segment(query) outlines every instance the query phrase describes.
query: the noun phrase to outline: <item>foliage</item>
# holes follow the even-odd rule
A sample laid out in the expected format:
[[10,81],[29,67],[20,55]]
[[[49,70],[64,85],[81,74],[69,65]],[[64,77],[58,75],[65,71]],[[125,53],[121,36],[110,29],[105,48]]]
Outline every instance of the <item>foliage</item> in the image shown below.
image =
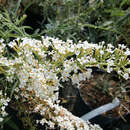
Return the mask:
[[30,28],[26,26],[22,26],[22,23],[26,17],[26,15],[24,15],[21,17],[20,18],[16,17],[11,17],[10,14],[6,11],[2,12],[1,10],[0,17],[0,37],[2,37],[4,39],[9,40],[9,38],[25,37],[30,36],[25,32],[25,28]]
[[82,0],[52,0],[54,1],[50,0],[39,1],[37,0],[34,5],[40,8],[33,8],[32,14],[33,13],[35,9],[35,13],[37,12],[43,15],[43,20],[39,21],[41,26],[40,28],[41,28],[45,35],[54,36],[59,37],[59,38],[64,40],[71,39],[75,41],[76,42],[79,40],[87,40],[90,42],[95,42],[95,43],[99,42],[103,40],[107,42],[108,43],[116,44],[121,43],[129,44],[130,43],[129,34],[130,18],[129,20],[130,14],[130,10],[129,6],[130,4],[128,0],[112,0],[108,1],[104,0],[88,0],[90,1]]
[[[19,19],[19,16],[28,13],[27,19],[29,22],[29,26],[31,26],[33,30],[34,36],[35,37],[36,37],[42,34],[50,36],[53,36],[58,37],[63,40],[71,39],[77,42],[80,40],[88,40],[86,41],[97,43],[101,41],[105,41],[107,43],[113,43],[111,44],[116,45],[119,43],[123,43],[129,45],[130,41],[129,36],[130,29],[129,31],[130,21],[130,10],[129,6],[130,4],[129,0],[112,0],[108,1],[104,0],[53,0],[31,0],[27,1],[23,0],[23,1],[19,0],[18,2],[11,0],[10,0],[7,5],[6,7],[10,13],[12,18],[10,22],[13,22],[16,26],[14,18],[15,19]],[[24,31],[20,29],[21,30],[17,30],[18,35],[23,35]],[[32,22],[38,23],[33,25],[30,23],[31,17],[37,17],[32,19]],[[18,27],[22,26],[21,21],[19,26],[17,24],[17,28]],[[15,5],[17,5],[17,8],[14,8]],[[26,19],[25,22],[26,24]]]

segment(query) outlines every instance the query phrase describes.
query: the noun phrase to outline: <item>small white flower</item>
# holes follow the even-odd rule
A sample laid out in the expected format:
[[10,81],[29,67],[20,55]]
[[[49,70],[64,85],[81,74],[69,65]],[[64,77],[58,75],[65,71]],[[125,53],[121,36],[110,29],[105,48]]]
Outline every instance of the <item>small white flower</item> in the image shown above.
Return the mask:
[[4,41],[4,39],[0,39],[0,43],[3,43]]
[[100,50],[100,54],[103,55],[104,55],[104,51],[102,50]]
[[88,80],[89,79],[92,77],[92,69],[87,69],[87,73],[86,71],[87,75],[86,76]]
[[3,117],[7,116],[9,114],[7,112],[3,111],[2,114]]
[[107,72],[110,73],[114,70],[113,69],[112,66],[111,68],[109,64],[107,67]]
[[2,122],[4,120],[1,116],[0,118],[0,122]]
[[10,46],[12,48],[17,45],[15,41],[13,41],[9,43],[8,46]]
[[123,44],[119,44],[119,47],[121,47],[121,49],[125,49],[127,47]]
[[5,110],[5,106],[2,106],[1,109],[3,112]]
[[128,48],[124,54],[128,56],[130,55],[130,50]]
[[121,74],[121,70],[118,70],[117,73],[120,74]]
[[72,81],[73,86],[75,84],[79,84],[79,79],[78,75],[74,74],[73,75],[71,79]]
[[129,74],[127,73],[126,72],[123,76],[126,80],[129,79]]

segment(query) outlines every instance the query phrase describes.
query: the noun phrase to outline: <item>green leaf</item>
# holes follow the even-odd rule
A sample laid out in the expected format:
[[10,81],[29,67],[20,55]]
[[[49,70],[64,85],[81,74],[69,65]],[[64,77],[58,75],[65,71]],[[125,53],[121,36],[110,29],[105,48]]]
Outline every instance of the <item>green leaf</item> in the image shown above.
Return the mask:
[[18,81],[16,81],[12,88],[10,96],[10,98],[12,98],[14,91],[18,84]]
[[117,8],[113,8],[111,9],[107,9],[103,12],[110,13],[111,13],[111,16],[124,16],[125,14],[125,12],[121,9]]
[[116,8],[112,10],[111,15],[112,16],[124,16],[125,14],[123,10]]
[[13,130],[20,130],[16,123],[11,119],[6,122]]
[[126,14],[118,20],[116,24],[121,25],[127,20],[130,18],[130,12],[129,10],[127,14]]
[[1,73],[5,73],[7,71],[4,70],[2,66],[0,66],[0,71]]
[[105,27],[110,25],[114,22],[112,21],[107,21],[101,25],[103,26],[101,27]]
[[17,15],[18,10],[20,6],[21,0],[18,0],[17,5],[16,3],[15,15]]
[[121,5],[120,3],[120,8],[122,8],[122,6],[126,4],[130,4],[130,1],[128,0],[122,0]]
[[11,116],[7,116],[9,117],[5,117],[3,122],[0,123],[0,125],[3,125],[4,124],[11,119]]

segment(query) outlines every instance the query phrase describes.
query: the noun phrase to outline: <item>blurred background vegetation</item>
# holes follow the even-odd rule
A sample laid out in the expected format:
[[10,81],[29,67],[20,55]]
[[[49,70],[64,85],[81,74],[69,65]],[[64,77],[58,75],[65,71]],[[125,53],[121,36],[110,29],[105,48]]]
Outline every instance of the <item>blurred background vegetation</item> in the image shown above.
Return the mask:
[[[1,15],[0,30],[0,36],[7,38],[8,37],[16,37],[17,35],[22,36],[27,36],[27,32],[31,37],[37,37],[41,35],[46,35],[56,37],[58,37],[63,40],[70,39],[74,40],[76,42],[80,40],[87,40],[91,42],[97,43],[101,41],[105,41],[107,43],[111,43],[115,45],[119,43],[123,43],[129,45],[130,45],[130,1],[128,0],[71,0],[17,0],[0,0],[2,12]],[[3,7],[8,11],[3,12]],[[3,36],[4,35],[1,33],[8,34]],[[9,31],[8,33],[5,31]],[[2,21],[5,20],[5,22]]]

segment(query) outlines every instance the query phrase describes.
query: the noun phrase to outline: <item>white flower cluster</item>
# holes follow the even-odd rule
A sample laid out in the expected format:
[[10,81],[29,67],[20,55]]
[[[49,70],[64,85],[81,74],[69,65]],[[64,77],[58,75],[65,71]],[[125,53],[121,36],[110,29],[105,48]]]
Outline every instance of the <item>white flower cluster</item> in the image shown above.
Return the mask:
[[[130,59],[127,57],[130,56],[130,49],[123,45],[119,45],[119,47],[117,48],[110,44],[107,45],[106,46],[104,42],[101,42],[99,45],[97,44],[88,43],[87,41],[81,42],[80,40],[78,44],[74,44],[71,40],[68,40],[65,42],[58,39],[55,39],[51,37],[42,37],[42,42],[45,47],[51,47],[53,48],[53,52],[52,59],[54,59],[55,62],[62,62],[66,68],[63,71],[63,81],[69,80],[66,78],[69,77],[70,72],[73,71],[75,72],[81,68],[86,70],[86,67],[98,67],[105,70],[109,73],[113,72],[111,71],[116,71],[119,75],[125,78],[126,80],[129,79],[129,72],[127,68],[124,67],[130,64]],[[76,56],[75,60],[74,58],[72,58],[68,60],[64,59],[68,56],[72,56],[74,55]]]
[[[72,81],[72,84],[77,84],[77,87],[79,87],[81,81],[88,79],[90,79],[92,71],[91,67],[98,67],[105,70],[109,73],[112,71],[116,71],[118,74],[128,80],[130,72],[129,69],[125,67],[130,64],[130,61],[128,57],[129,53],[129,49],[125,47],[126,48],[119,46],[118,48],[114,48],[110,43],[105,47],[104,43],[98,44],[91,44],[86,41],[82,43],[81,40],[78,44],[74,44],[71,40],[65,42],[51,37],[42,37],[42,40],[29,39],[29,38],[16,39],[7,45],[14,50],[18,54],[12,58],[0,55],[0,73],[6,73],[6,77],[7,81],[13,83],[17,78],[19,85],[15,89],[16,94],[21,91],[21,96],[27,100],[29,99],[31,92],[35,94],[35,98],[39,98],[39,99],[47,102],[46,106],[39,110],[38,111],[43,115],[48,115],[49,122],[45,119],[39,122],[43,124],[47,121],[51,127],[56,123],[62,128],[66,128],[67,127],[72,130],[76,128],[79,129],[89,129],[90,126],[85,122],[69,113],[67,110],[55,103],[60,101],[58,100],[59,92],[59,87],[63,85],[60,83],[70,80]],[[1,39],[0,52],[3,55],[5,46],[1,43],[3,42]],[[55,112],[52,115],[52,107]],[[19,97],[15,94],[15,98],[18,99]],[[37,102],[37,106],[42,105]],[[91,126],[94,130],[95,126]],[[58,114],[63,111],[61,115]]]
[[53,129],[56,123],[58,122],[58,124],[61,130],[67,129],[68,130],[76,130],[74,129],[83,130],[101,130],[101,128],[97,125],[91,125],[89,121],[86,122],[79,118],[74,116],[74,115],[71,114],[71,113],[61,106],[57,105],[59,104],[54,104],[50,101],[52,100],[44,100],[44,104],[45,104],[46,104],[47,108],[44,107],[46,106],[43,106],[43,104],[37,105],[36,109],[35,107],[35,112],[40,112],[43,117],[46,116],[46,118],[44,118],[41,120],[37,120],[37,123],[41,123],[42,124],[46,123]]
[[8,98],[7,99],[5,94],[4,96],[1,89],[0,92],[0,121],[1,123],[4,119],[4,116],[5,118],[8,114],[5,110],[6,106],[8,106],[8,102],[11,100]]

